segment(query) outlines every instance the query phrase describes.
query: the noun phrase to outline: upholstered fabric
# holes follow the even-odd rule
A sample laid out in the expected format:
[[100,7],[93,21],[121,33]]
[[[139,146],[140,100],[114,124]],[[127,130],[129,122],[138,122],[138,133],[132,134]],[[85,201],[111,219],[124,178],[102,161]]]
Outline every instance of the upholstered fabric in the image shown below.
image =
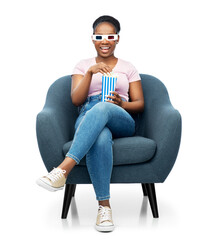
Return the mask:
[[[179,150],[181,134],[181,115],[171,104],[167,90],[163,83],[155,77],[144,74],[140,74],[144,94],[145,104],[144,113],[132,115],[136,122],[136,141],[131,141],[130,147],[135,149],[129,153],[126,139],[118,139],[114,140],[114,165],[112,173],[111,183],[153,183],[164,182],[171,170],[175,162]],[[41,112],[37,115],[36,128],[38,144],[43,161],[48,171],[52,171],[53,167],[57,167],[64,159],[64,155],[72,140],[74,135],[74,127],[75,121],[78,116],[78,109],[72,103],[70,95],[71,85],[71,76],[65,76],[55,81],[50,87],[47,94],[46,102]],[[75,166],[68,176],[67,183],[91,183],[87,168],[83,163]],[[122,147],[125,142],[125,149]]]
[[[133,164],[138,163],[145,162],[151,159],[154,154],[156,149],[156,142],[150,139],[138,136],[135,136],[133,137],[118,138],[113,140],[113,165],[118,165]],[[64,156],[67,153],[72,143],[72,141],[70,141],[64,145],[63,148]],[[86,159],[85,157],[80,161],[80,165],[86,165]]]

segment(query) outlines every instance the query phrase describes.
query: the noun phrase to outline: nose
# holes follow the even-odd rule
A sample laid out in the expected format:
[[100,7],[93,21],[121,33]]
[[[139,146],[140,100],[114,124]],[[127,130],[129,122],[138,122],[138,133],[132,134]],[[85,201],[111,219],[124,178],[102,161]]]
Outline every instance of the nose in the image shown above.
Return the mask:
[[105,38],[103,38],[102,43],[108,43],[108,40]]

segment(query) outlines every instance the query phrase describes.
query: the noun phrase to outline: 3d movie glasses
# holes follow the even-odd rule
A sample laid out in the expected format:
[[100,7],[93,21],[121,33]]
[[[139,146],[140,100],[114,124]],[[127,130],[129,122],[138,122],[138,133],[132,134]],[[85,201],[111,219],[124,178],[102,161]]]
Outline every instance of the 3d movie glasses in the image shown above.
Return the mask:
[[92,39],[96,41],[103,41],[105,39],[108,41],[113,41],[118,40],[118,34],[103,35],[98,35],[94,34],[93,36],[92,34]]

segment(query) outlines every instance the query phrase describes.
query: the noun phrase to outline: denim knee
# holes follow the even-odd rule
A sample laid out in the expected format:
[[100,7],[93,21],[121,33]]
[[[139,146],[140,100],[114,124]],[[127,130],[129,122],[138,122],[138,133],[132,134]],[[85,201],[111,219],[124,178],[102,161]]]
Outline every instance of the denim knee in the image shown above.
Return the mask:
[[104,102],[100,102],[98,103],[91,109],[93,113],[98,114],[98,116],[103,116],[103,115],[108,117],[108,114],[110,107],[114,107],[112,105],[112,103]]
[[105,145],[108,141],[112,143],[112,135],[110,130],[108,129],[110,128],[105,127],[100,134],[97,139],[96,142],[97,145]]

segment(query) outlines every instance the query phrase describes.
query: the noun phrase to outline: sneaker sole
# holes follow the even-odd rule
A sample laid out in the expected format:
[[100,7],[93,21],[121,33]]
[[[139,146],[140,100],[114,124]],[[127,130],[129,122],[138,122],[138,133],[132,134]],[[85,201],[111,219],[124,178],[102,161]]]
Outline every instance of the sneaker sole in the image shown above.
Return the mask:
[[95,225],[96,230],[102,232],[106,232],[113,231],[115,227],[114,225],[108,226],[101,226]]
[[62,187],[56,188],[49,185],[44,182],[40,179],[39,179],[36,181],[37,185],[38,185],[49,191],[54,192],[59,190],[63,190],[64,186]]

